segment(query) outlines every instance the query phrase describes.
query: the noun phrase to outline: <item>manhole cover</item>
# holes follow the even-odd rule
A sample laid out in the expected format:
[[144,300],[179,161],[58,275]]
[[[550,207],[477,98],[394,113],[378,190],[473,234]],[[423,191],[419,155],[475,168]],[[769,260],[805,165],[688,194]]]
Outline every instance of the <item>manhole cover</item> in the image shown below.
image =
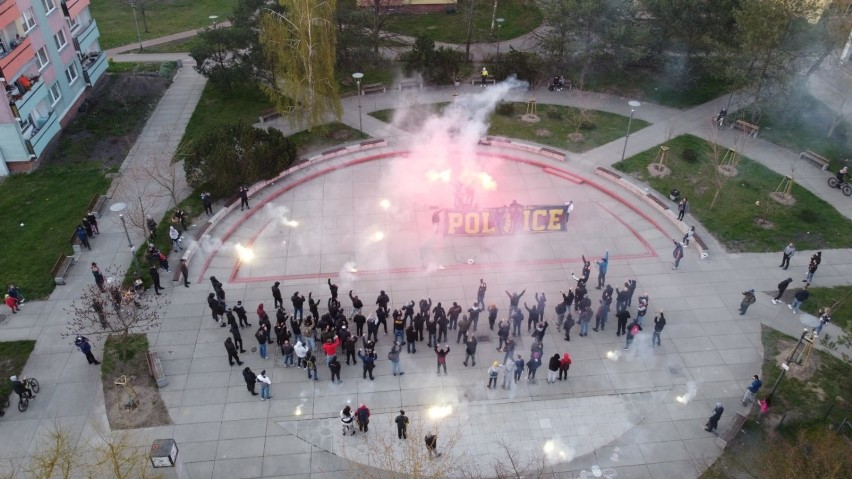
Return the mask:
[[477,335],[475,336],[478,342],[482,343],[485,342],[491,342],[491,336],[486,334],[482,335]]
[[668,368],[669,374],[676,377],[683,377],[684,375],[681,369],[682,368],[676,367],[671,366],[669,367]]

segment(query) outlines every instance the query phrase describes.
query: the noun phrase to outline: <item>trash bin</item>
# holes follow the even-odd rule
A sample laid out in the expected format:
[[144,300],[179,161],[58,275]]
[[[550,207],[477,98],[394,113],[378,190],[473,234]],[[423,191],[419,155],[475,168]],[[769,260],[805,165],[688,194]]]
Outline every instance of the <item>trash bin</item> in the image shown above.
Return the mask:
[[673,201],[678,201],[680,196],[680,192],[677,188],[673,188],[670,192],[669,198]]

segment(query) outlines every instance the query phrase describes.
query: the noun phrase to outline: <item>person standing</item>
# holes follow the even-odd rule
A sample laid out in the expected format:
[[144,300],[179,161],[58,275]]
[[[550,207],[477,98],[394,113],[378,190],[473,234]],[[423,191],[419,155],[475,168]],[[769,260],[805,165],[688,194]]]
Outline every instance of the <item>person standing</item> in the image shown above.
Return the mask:
[[366,353],[360,348],[358,351],[358,357],[362,360],[363,378],[364,380],[369,375],[371,381],[374,380],[373,371],[377,357],[376,353],[371,349],[367,350]]
[[304,319],[303,309],[306,298],[302,295],[300,296],[297,290],[291,297],[291,302],[293,306],[293,315],[294,317],[298,316],[299,320]]
[[489,73],[488,72],[486,68],[487,67],[483,67],[480,74],[481,74],[481,87],[485,88]]
[[624,334],[626,334],[627,322],[631,317],[630,312],[626,309],[616,312],[617,324],[617,336]]
[[682,244],[683,242],[684,246],[688,246],[695,233],[695,226],[690,226],[686,233],[684,235],[682,239]]
[[708,432],[712,432],[716,430],[718,426],[718,423],[724,411],[724,409],[721,403],[717,402],[715,407],[712,411],[711,417],[710,415],[704,429]]
[[255,333],[255,337],[259,344],[259,354],[262,359],[268,359],[267,352],[267,345],[269,341],[269,332],[266,326],[262,324]]
[[369,409],[363,402],[355,412],[356,419],[358,423],[359,429],[361,432],[366,433],[368,432],[370,413]]
[[547,383],[555,383],[560,369],[561,363],[561,359],[558,353],[555,353],[550,359],[548,365]]
[[181,259],[179,265],[179,269],[182,279],[183,277],[184,286],[188,288],[190,284],[188,280],[188,274],[187,259]]
[[808,283],[812,283],[813,277],[819,266],[821,262],[821,250],[811,257],[809,264],[807,273],[804,282]]
[[262,370],[260,374],[257,377],[257,381],[261,383],[261,401],[271,399],[270,390],[271,382],[270,378],[266,374],[266,370]]
[[400,376],[405,374],[402,370],[400,363],[400,356],[401,346],[399,342],[394,342],[388,354],[388,359],[392,365],[392,372],[394,376],[400,375]]
[[558,380],[562,381],[563,379],[567,381],[567,375],[569,370],[572,363],[569,353],[565,352],[560,361]]
[[484,305],[484,298],[487,288],[487,284],[485,283],[483,278],[481,278],[477,293],[477,303],[481,305]]
[[86,217],[94,233],[95,234],[99,234],[99,231],[97,218],[94,213],[95,212],[89,212]]
[[146,226],[149,232],[149,239],[154,240],[158,238],[156,230],[157,226],[156,222],[151,215],[146,215]]
[[187,231],[186,219],[187,215],[183,209],[179,208],[175,210],[173,215],[172,222],[180,224],[181,230],[183,232]]
[[90,364],[99,365],[100,363],[96,359],[91,351],[92,347],[88,339],[84,336],[77,336],[75,340],[75,346],[85,355],[89,365]]
[[405,410],[400,410],[400,414],[396,417],[394,421],[397,427],[398,437],[400,439],[407,439],[407,428],[409,423],[409,419],[405,414]]
[[405,335],[408,354],[412,354],[416,353],[417,332],[415,329],[413,324],[409,324],[405,331]]
[[788,278],[783,281],[779,283],[777,287],[778,289],[778,294],[772,300],[773,304],[777,304],[792,281],[792,278]]
[[502,389],[507,390],[511,389],[511,386],[513,383],[515,372],[516,365],[513,357],[508,357],[504,362],[502,367],[504,370]]
[[666,320],[663,311],[660,311],[658,315],[654,319],[654,331],[652,335],[652,348],[656,348],[656,347],[661,345],[661,334],[666,324]]
[[536,357],[533,355],[527,363],[528,376],[527,379],[529,383],[535,383],[535,377],[537,369],[541,366],[541,362],[540,358]]
[[342,367],[340,363],[337,358],[338,357],[333,357],[331,361],[328,363],[329,371],[330,369],[331,382],[335,384],[335,378],[337,383],[342,383],[342,380],[340,378],[340,372]]
[[641,329],[638,323],[634,319],[634,322],[627,328],[626,339],[626,344],[624,349],[625,351],[629,350],[631,344],[634,338],[638,333]]
[[753,375],[753,380],[750,385],[746,389],[746,391],[741,401],[743,406],[746,406],[748,402],[753,402],[757,393],[760,389],[762,385],[762,381],[760,380],[758,375]]
[[599,290],[603,288],[605,284],[605,280],[608,267],[608,250],[606,250],[604,255],[601,259],[596,261],[599,272],[597,289]]
[[243,377],[246,384],[247,390],[254,396],[259,395],[255,390],[255,385],[257,381],[257,376],[249,367],[245,367],[243,371]]
[[487,389],[496,389],[497,381],[499,374],[500,369],[500,365],[498,361],[493,361],[492,365],[487,369],[488,380]]
[[440,377],[440,372],[443,367],[445,377],[447,375],[446,364],[446,356],[449,354],[450,350],[449,346],[447,344],[446,349],[438,349],[437,342],[434,347],[434,352],[436,353],[437,365],[437,373]]
[[679,264],[684,255],[683,248],[683,243],[678,242],[674,239],[672,239],[674,246],[673,252],[673,256],[674,260],[672,270],[676,270],[679,266]]
[[236,302],[238,303],[232,308],[233,312],[238,316],[240,328],[253,326],[247,321],[247,314],[241,300]]
[[678,204],[678,220],[682,222],[684,217],[689,211],[689,204],[688,200],[685,196]]
[[809,297],[810,293],[808,290],[808,284],[805,284],[802,289],[795,293],[793,302],[787,306],[795,313],[799,313],[799,308]]
[[158,272],[158,268],[155,266],[150,266],[149,269],[149,274],[151,278],[155,291],[156,295],[160,295],[160,290],[163,289],[160,283],[160,277]]
[[231,326],[230,331],[232,335],[234,344],[237,349],[238,349],[241,354],[246,352],[243,347],[243,341],[241,335],[240,328],[235,324]]
[[93,229],[86,216],[84,216],[81,221],[81,225],[82,225],[86,232],[88,237],[91,238],[94,236]]
[[819,335],[826,323],[831,322],[831,312],[830,308],[825,308],[820,310],[819,315],[819,323],[815,331],[816,334]]
[[201,199],[206,213],[209,217],[213,214],[212,205],[212,195],[208,192],[201,192]]
[[93,275],[96,284],[101,292],[105,292],[105,278],[98,267],[97,263],[93,262],[91,264],[91,271]]
[[241,212],[244,208],[249,210],[250,208],[248,201],[248,189],[244,186],[240,186],[239,191],[238,189],[238,194],[241,200]]
[[305,362],[305,366],[309,380],[313,379],[314,381],[318,381],[317,362],[317,358],[309,349],[306,353]]
[[740,305],[740,315],[744,315],[750,305],[756,302],[756,299],[754,289],[750,289],[742,292],[743,298]]
[[780,267],[785,270],[789,267],[790,260],[796,252],[796,250],[793,243],[791,241],[784,249],[782,253],[782,261]]
[[462,338],[466,337],[471,325],[471,321],[469,320],[467,315],[462,315],[462,319],[457,322],[458,331],[457,338],[457,344],[459,344]]
[[81,244],[91,251],[91,246],[89,242],[87,234],[84,228],[80,225],[78,225],[75,232]]
[[467,368],[469,359],[472,363],[472,367],[476,365],[476,360],[475,356],[478,342],[474,334],[465,334],[465,348],[466,355],[465,359],[463,363]]
[[430,431],[426,435],[424,439],[425,443],[430,459],[438,458],[443,454],[437,451],[438,441],[438,436],[434,434]]
[[229,337],[224,341],[224,345],[227,352],[230,366],[234,366],[234,364],[242,365],[243,363],[239,358],[237,348],[234,343],[231,337]]
[[174,252],[182,250],[180,243],[181,239],[180,237],[180,233],[173,225],[169,225],[169,236],[172,241]]
[[356,315],[360,315],[362,311],[363,306],[363,302],[358,295],[353,295],[353,291],[351,289],[349,292],[349,296],[352,303],[352,318]]
[[283,300],[281,292],[279,287],[281,282],[276,281],[271,288],[272,293],[274,302],[274,309],[276,308],[283,307]]

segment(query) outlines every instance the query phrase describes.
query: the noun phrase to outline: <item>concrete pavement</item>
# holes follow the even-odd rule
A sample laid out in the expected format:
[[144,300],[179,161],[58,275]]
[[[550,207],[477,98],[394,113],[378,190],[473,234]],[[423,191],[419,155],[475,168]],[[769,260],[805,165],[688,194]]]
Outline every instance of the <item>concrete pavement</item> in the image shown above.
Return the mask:
[[[722,425],[740,408],[737,402],[749,377],[759,369],[762,355],[759,333],[761,323],[795,334],[802,329],[801,319],[762,295],[743,319],[735,313],[743,289],[771,290],[777,282],[777,254],[727,254],[718,250],[705,262],[690,251],[679,272],[670,271],[670,239],[675,230],[657,211],[637,201],[634,209],[619,197],[630,197],[593,176],[594,167],[618,161],[623,144],[617,141],[561,162],[522,151],[477,146],[472,152],[483,158],[496,151],[506,158],[490,164],[500,185],[521,202],[574,200],[578,207],[566,236],[533,237],[511,267],[499,265],[509,244],[474,238],[456,238],[439,245],[431,240],[427,205],[391,198],[401,209],[386,218],[375,208],[383,189],[367,193],[366,184],[390,183],[407,147],[407,135],[364,114],[371,110],[394,107],[412,99],[390,93],[361,97],[364,131],[390,140],[388,147],[345,155],[303,170],[254,195],[250,213],[232,212],[210,234],[224,246],[203,251],[193,262],[190,272],[202,281],[168,291],[172,302],[160,330],[149,335],[152,346],[160,352],[170,382],[161,391],[175,425],[136,432],[141,443],[160,436],[176,438],[189,477],[348,477],[361,465],[393,469],[363,439],[338,437],[336,413],[345,404],[368,403],[374,414],[370,435],[392,434],[390,421],[402,406],[420,427],[437,427],[442,437],[465,444],[443,458],[465,465],[461,452],[486,466],[498,459],[492,441],[503,435],[533,460],[545,455],[545,477],[587,477],[597,468],[620,477],[694,477],[721,452],[701,427],[716,400],[727,406]],[[570,285],[580,254],[599,255],[606,246],[614,256],[608,277],[614,285],[631,275],[651,297],[651,311],[665,310],[669,320],[660,349],[650,350],[648,326],[629,353],[610,329],[563,342],[552,328],[545,338],[545,357],[568,350],[574,360],[567,383],[543,384],[547,366],[539,370],[536,384],[520,384],[510,393],[484,390],[486,366],[496,358],[493,333],[485,332],[476,368],[462,368],[460,348],[452,341],[448,376],[434,376],[434,353],[419,344],[417,354],[403,357],[405,377],[392,377],[385,357],[389,341],[381,333],[376,381],[362,380],[360,367],[344,367],[342,385],[331,385],[321,360],[319,383],[308,382],[301,369],[280,368],[280,356],[266,362],[249,352],[243,357],[255,371],[264,367],[271,371],[273,400],[262,402],[247,394],[238,370],[227,365],[221,344],[226,334],[210,320],[205,301],[210,273],[225,281],[228,301],[243,300],[251,312],[258,302],[271,303],[267,275],[282,275],[284,293],[312,291],[324,301],[328,296],[325,277],[337,277],[342,291],[350,286],[370,304],[378,289],[386,289],[395,303],[422,297],[469,306],[480,276],[489,282],[487,301],[506,311],[502,290],[547,291],[552,306],[560,290]],[[24,415],[12,410],[0,421],[0,454],[7,469],[20,466],[54,420],[68,425],[83,442],[106,423],[98,370],[58,336],[68,319],[63,310],[91,279],[86,263],[129,265],[125,236],[114,214],[106,214],[93,246],[72,269],[68,285],[58,287],[49,300],[25,304],[24,311],[0,325],[0,339],[36,338],[39,342],[23,373],[40,378],[43,392]],[[172,153],[204,84],[190,68],[183,68],[121,169],[125,173],[114,189],[114,199],[134,197],[128,172],[139,163],[151,167]],[[722,99],[683,112],[645,104],[636,115],[655,124],[631,135],[627,156],[661,143],[666,130],[700,133]],[[576,105],[627,114],[626,99],[604,95],[541,92],[538,102]],[[832,250],[817,275],[817,286],[848,284],[852,250]],[[439,258],[445,268],[401,275],[390,270],[412,259]],[[267,261],[238,263],[233,244],[250,242]],[[375,273],[362,277],[343,268],[350,257],[383,258],[381,262],[358,259]],[[359,241],[374,222],[393,240],[372,245]],[[344,123],[358,127],[358,98],[344,98]],[[415,92],[419,102],[448,101],[451,88]],[[553,176],[547,169],[565,171],[588,180],[580,185]],[[746,154],[762,163],[762,144],[756,141]],[[301,227],[287,228],[274,221],[284,213]],[[453,407],[447,417],[437,419],[433,406]],[[529,335],[519,339],[518,352],[528,356]],[[472,255],[480,259],[474,268],[458,264]],[[802,268],[808,251],[794,258],[794,268]],[[819,194],[824,181],[806,186]],[[462,93],[476,94],[482,90],[462,86]]]

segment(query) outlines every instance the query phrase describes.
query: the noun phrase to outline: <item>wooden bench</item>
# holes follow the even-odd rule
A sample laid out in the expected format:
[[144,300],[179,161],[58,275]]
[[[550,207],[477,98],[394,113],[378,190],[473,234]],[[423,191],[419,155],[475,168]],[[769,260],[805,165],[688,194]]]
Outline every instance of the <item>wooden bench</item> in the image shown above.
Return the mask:
[[148,350],[146,357],[149,371],[159,388],[166,386],[168,383],[163,366],[162,365],[157,351]]
[[76,230],[73,231],[69,240],[69,241],[76,256],[82,253],[82,243],[77,235]]
[[[471,79],[471,84],[472,86],[477,85],[481,85],[482,81],[481,76],[476,76]],[[492,85],[496,85],[496,79],[490,76],[486,78],[485,83],[486,85],[490,84]]]
[[415,80],[404,80],[399,82],[397,86],[400,91],[404,89],[411,88],[417,88],[422,89],[423,87],[422,82]]
[[69,269],[74,260],[73,256],[67,256],[63,254],[60,254],[51,271],[53,277],[56,285],[62,285],[66,284],[65,279]]
[[371,84],[361,85],[361,95],[365,95],[369,93],[379,93],[379,92],[383,93],[387,90],[383,83],[375,83]]
[[724,449],[735,438],[742,428],[747,418],[743,415],[739,413],[736,413],[728,427],[720,434],[718,439],[721,443],[720,446]]
[[280,113],[275,108],[271,108],[261,111],[259,114],[259,122],[262,123],[266,122],[266,121],[280,117]]
[[101,218],[102,211],[107,201],[107,196],[103,195],[95,195],[89,205],[88,204],[87,213],[92,213],[97,219]]
[[758,126],[747,122],[743,120],[737,120],[732,124],[731,128],[742,132],[754,138],[758,137],[759,130]]
[[799,158],[801,159],[810,161],[821,168],[822,171],[825,171],[828,167],[831,161],[824,157],[810,150],[806,150],[800,153]]

